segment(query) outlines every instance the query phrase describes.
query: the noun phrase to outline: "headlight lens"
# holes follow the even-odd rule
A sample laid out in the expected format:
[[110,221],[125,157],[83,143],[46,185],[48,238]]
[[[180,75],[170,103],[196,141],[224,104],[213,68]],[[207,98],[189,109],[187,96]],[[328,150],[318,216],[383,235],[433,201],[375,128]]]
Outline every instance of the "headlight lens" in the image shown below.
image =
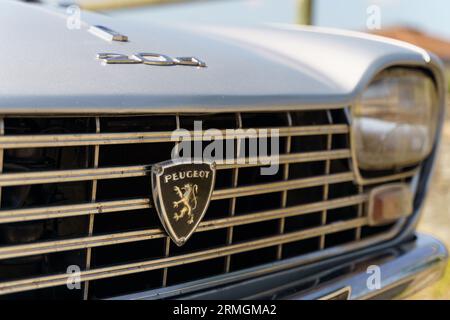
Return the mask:
[[356,105],[353,112],[353,130],[356,153],[359,169],[369,170],[393,169],[418,163],[426,157],[431,150],[434,140],[437,123],[438,109],[438,101],[437,90],[433,81],[426,73],[419,70],[400,68],[391,68],[380,73],[373,81],[363,94],[360,100]]

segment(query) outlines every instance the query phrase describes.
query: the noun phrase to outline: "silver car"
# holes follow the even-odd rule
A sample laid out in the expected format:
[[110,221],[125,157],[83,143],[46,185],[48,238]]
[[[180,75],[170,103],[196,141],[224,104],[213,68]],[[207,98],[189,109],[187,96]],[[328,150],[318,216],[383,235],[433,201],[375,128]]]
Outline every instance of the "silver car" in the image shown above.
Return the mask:
[[166,299],[380,299],[404,297],[441,277],[447,261],[447,250],[438,240],[415,231],[428,186],[441,131],[446,87],[440,60],[423,49],[402,42],[355,32],[285,24],[263,25],[173,25],[129,20],[76,10],[70,15],[63,9],[12,1],[0,2],[0,28],[2,32],[0,91],[0,293],[3,299]]

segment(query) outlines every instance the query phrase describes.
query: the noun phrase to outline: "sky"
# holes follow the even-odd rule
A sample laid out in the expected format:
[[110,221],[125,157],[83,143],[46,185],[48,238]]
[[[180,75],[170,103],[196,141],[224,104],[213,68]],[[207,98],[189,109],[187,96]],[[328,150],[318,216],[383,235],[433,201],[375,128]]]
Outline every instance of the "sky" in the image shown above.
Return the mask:
[[369,5],[376,5],[380,8],[381,28],[397,25],[405,25],[417,27],[432,34],[450,39],[450,1],[446,0],[351,0],[316,0],[315,11],[315,23],[319,25],[323,26],[362,30],[366,29],[367,9]]
[[[413,26],[430,33],[450,40],[450,0],[314,0],[314,24],[323,26],[365,31],[368,15],[366,11],[368,7],[375,5],[379,7],[381,28],[397,25]],[[202,23],[262,23],[267,22],[298,23],[299,0],[211,0],[169,5],[141,7],[135,9],[117,10],[109,13],[111,14],[135,19],[154,20],[160,22],[175,20],[179,22],[190,21]]]

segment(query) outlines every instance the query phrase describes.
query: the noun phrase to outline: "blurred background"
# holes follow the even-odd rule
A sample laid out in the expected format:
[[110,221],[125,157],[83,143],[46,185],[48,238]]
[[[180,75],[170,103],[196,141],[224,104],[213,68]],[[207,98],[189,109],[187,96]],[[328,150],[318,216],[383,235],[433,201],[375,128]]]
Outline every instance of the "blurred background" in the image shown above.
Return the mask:
[[[84,9],[101,12],[105,14],[126,19],[149,21],[168,24],[177,23],[259,24],[272,23],[304,24],[361,31],[394,38],[415,44],[437,54],[446,65],[447,74],[450,75],[450,1],[446,0],[280,0],[198,0],[194,1],[178,0],[42,0],[40,1],[65,6],[75,4]],[[422,218],[419,225],[420,230],[436,236],[445,242],[450,249],[450,116],[447,116],[443,132],[441,146],[436,168]],[[415,299],[450,299],[450,265],[444,278],[434,285],[411,297]]]

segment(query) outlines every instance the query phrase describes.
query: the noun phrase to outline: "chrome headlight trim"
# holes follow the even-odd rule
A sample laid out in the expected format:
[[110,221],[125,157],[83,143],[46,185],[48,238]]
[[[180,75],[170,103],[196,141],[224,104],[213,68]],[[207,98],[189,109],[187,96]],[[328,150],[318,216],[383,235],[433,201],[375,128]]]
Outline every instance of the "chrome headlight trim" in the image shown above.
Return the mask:
[[363,93],[370,85],[375,77],[382,72],[390,68],[399,68],[416,69],[428,71],[433,80],[434,80],[437,91],[438,103],[437,102],[438,113],[435,133],[434,134],[434,141],[430,152],[422,162],[435,153],[438,146],[444,120],[446,97],[446,84],[440,60],[432,55],[430,61],[400,61],[393,63],[389,63],[384,65],[377,70],[361,91],[357,98],[353,102],[353,104],[349,107],[347,115],[350,126],[350,143],[353,161],[352,165],[352,169],[355,175],[356,182],[360,185],[367,185],[381,183],[395,179],[400,179],[404,177],[416,176],[420,171],[420,165],[407,171],[374,178],[367,178],[362,175],[358,161],[356,149],[356,132],[353,124],[355,116],[355,104],[359,102]]

